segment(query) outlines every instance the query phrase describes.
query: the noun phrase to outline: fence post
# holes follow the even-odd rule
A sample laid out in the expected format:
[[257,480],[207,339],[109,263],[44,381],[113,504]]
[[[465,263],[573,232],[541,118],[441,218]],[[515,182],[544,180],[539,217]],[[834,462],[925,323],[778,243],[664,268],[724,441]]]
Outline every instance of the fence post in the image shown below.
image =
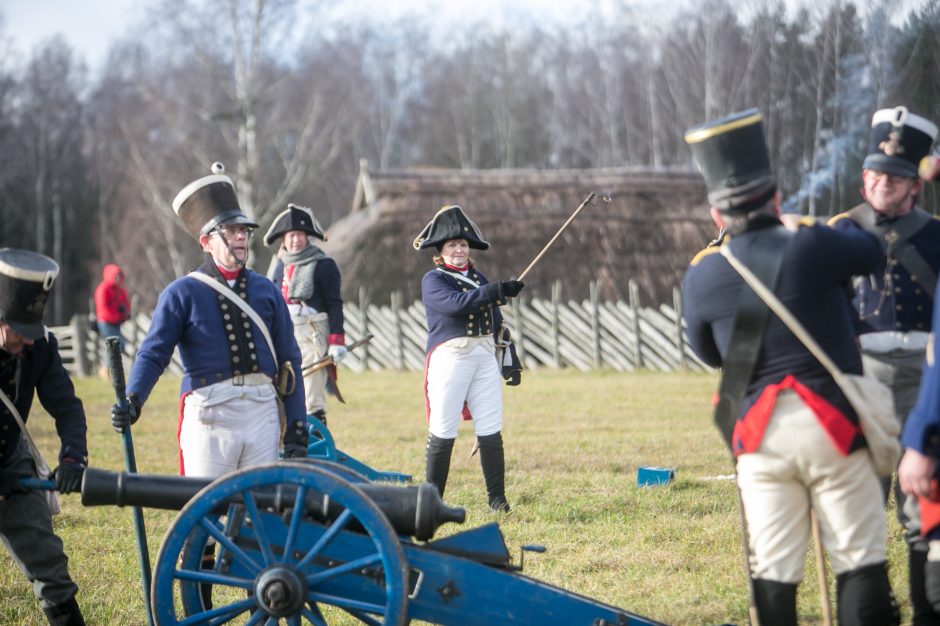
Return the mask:
[[602,361],[600,335],[599,308],[599,302],[600,286],[598,281],[592,281],[589,286],[591,310],[592,347],[594,367],[598,368],[602,367]]
[[678,351],[678,367],[681,369],[686,369],[687,365],[684,352],[683,326],[682,309],[683,308],[681,291],[678,286],[673,286],[673,303],[676,315],[675,320],[676,344]]
[[560,281],[556,281],[552,284],[551,297],[551,340],[552,350],[553,366],[556,370],[561,367],[559,340],[559,305],[562,286]]
[[404,352],[402,323],[400,310],[403,297],[401,292],[396,290],[390,294],[390,307],[394,319],[395,337],[396,362],[397,370],[400,371],[404,370]]
[[633,279],[629,279],[629,304],[633,314],[633,330],[635,341],[635,365],[637,369],[644,367],[641,345],[639,299],[639,290],[638,285]]
[[78,375],[81,377],[89,376],[91,372],[88,357],[86,353],[86,329],[89,323],[88,317],[82,314],[77,314],[72,317],[70,322],[72,334],[72,341]]
[[[362,320],[362,337],[367,336],[369,332],[368,315],[368,309],[369,305],[367,289],[364,286],[360,286],[359,293],[359,301],[360,313]],[[368,371],[369,348],[369,344],[366,343],[361,346],[361,359],[364,371]]]

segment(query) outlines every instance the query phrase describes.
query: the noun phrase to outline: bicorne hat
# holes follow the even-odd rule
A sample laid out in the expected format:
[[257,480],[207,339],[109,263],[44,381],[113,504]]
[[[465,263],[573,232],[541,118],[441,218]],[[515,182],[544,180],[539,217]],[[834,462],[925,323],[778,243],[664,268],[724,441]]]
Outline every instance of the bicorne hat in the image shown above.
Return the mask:
[[922,159],[928,155],[938,131],[937,125],[922,117],[911,113],[903,106],[882,110],[876,111],[872,118],[868,152],[862,168],[886,172],[890,174],[912,178],[918,176],[918,168]]
[[473,221],[469,219],[460,207],[456,205],[449,205],[441,208],[424,228],[413,243],[414,249],[419,250],[433,247],[440,248],[447,241],[455,239],[466,239],[470,248],[486,251],[489,247],[489,243],[485,241],[479,228]]
[[259,228],[241,210],[231,179],[224,175],[224,166],[217,161],[211,165],[212,174],[195,180],[182,189],[173,200],[173,210],[178,215],[187,231],[197,240],[202,235],[209,233],[221,224],[242,224],[250,228]]
[[53,284],[59,272],[59,265],[50,258],[35,252],[4,247],[0,252],[0,318],[17,333],[28,339],[39,340],[45,333],[43,319],[44,307]]
[[771,166],[763,129],[762,114],[756,109],[750,109],[688,129],[684,138],[691,149],[694,158],[705,179],[710,204],[725,212],[743,214],[762,206],[770,200],[776,191],[776,182]]
[[324,241],[328,239],[322,227],[316,219],[311,209],[290,203],[287,209],[276,217],[264,237],[264,244],[270,246],[279,238],[291,231],[301,231]]

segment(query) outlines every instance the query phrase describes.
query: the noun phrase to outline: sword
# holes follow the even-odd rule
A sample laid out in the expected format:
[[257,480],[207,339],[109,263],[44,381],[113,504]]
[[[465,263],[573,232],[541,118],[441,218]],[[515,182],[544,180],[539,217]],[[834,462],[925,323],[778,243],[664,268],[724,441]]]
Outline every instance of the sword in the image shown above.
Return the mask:
[[[302,376],[307,376],[334,363],[333,357],[329,355],[325,355],[312,363],[308,366],[302,369]],[[371,332],[361,339],[354,342],[347,347],[347,351],[351,352],[362,345],[367,344],[374,336]]]

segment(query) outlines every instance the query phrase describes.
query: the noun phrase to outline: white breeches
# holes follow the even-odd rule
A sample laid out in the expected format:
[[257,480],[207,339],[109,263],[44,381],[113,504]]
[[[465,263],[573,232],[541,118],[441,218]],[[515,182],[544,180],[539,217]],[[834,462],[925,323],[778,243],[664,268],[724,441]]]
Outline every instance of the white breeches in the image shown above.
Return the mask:
[[185,476],[217,477],[237,469],[277,461],[280,441],[280,426],[276,394],[271,384],[235,386],[228,380],[195,391],[187,396],[184,403],[180,440]]
[[737,461],[738,482],[743,500],[748,527],[753,578],[796,584],[802,580],[805,555],[811,531],[810,506],[816,511],[820,526],[822,543],[828,554],[833,571],[838,574],[886,560],[886,523],[880,482],[874,471],[867,450],[860,449],[844,457],[838,452],[813,412],[806,407],[794,392],[787,390],[780,394],[759,449],[756,453],[740,455]]
[[[300,349],[303,369],[327,354],[329,329],[327,313],[318,312],[310,315],[292,315],[295,338]],[[327,371],[325,367],[313,373],[304,377],[306,412],[312,414],[319,410],[326,410],[326,404],[325,389],[327,381]]]
[[430,409],[429,432],[436,437],[447,439],[455,439],[465,401],[473,418],[474,431],[477,436],[486,436],[502,430],[502,382],[492,337],[481,339],[459,338],[447,341],[435,348],[430,357],[427,376],[427,390]]

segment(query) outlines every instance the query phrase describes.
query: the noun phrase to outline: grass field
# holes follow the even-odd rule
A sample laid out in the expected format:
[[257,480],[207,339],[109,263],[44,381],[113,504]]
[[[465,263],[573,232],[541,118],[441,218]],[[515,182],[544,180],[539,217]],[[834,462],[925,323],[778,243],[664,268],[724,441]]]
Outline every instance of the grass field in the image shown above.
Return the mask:
[[[527,372],[522,387],[506,388],[505,430],[507,462],[507,496],[514,510],[503,517],[488,512],[478,457],[467,458],[473,439],[470,424],[461,425],[445,500],[467,509],[467,528],[498,519],[515,560],[523,543],[544,544],[548,552],[525,558],[526,575],[669,624],[746,624],[747,604],[737,507],[732,483],[721,478],[732,470],[722,443],[710,422],[709,399],[718,381],[714,375],[553,371]],[[330,427],[339,448],[373,467],[423,476],[423,455],[426,432],[420,374],[383,372],[356,375],[343,371],[340,382],[348,404],[330,406]],[[126,508],[82,508],[77,495],[62,496],[63,513],[54,520],[70,558],[70,571],[80,587],[79,599],[89,624],[144,624],[132,515]],[[138,468],[145,473],[176,473],[177,379],[161,379],[134,430]],[[109,411],[114,395],[108,382],[90,378],[75,383],[88,415],[92,466],[122,470],[121,438],[110,428]],[[0,625],[46,623],[28,584],[3,550],[0,554]],[[892,509],[889,513],[891,580],[907,620],[906,551]],[[811,624],[822,620],[811,550],[799,599],[800,623]],[[49,461],[56,457],[58,445],[53,423],[36,405],[30,425]],[[677,478],[669,487],[636,487],[638,465],[674,466]],[[151,557],[155,557],[173,513],[146,511]],[[443,527],[438,536],[461,529]]]

